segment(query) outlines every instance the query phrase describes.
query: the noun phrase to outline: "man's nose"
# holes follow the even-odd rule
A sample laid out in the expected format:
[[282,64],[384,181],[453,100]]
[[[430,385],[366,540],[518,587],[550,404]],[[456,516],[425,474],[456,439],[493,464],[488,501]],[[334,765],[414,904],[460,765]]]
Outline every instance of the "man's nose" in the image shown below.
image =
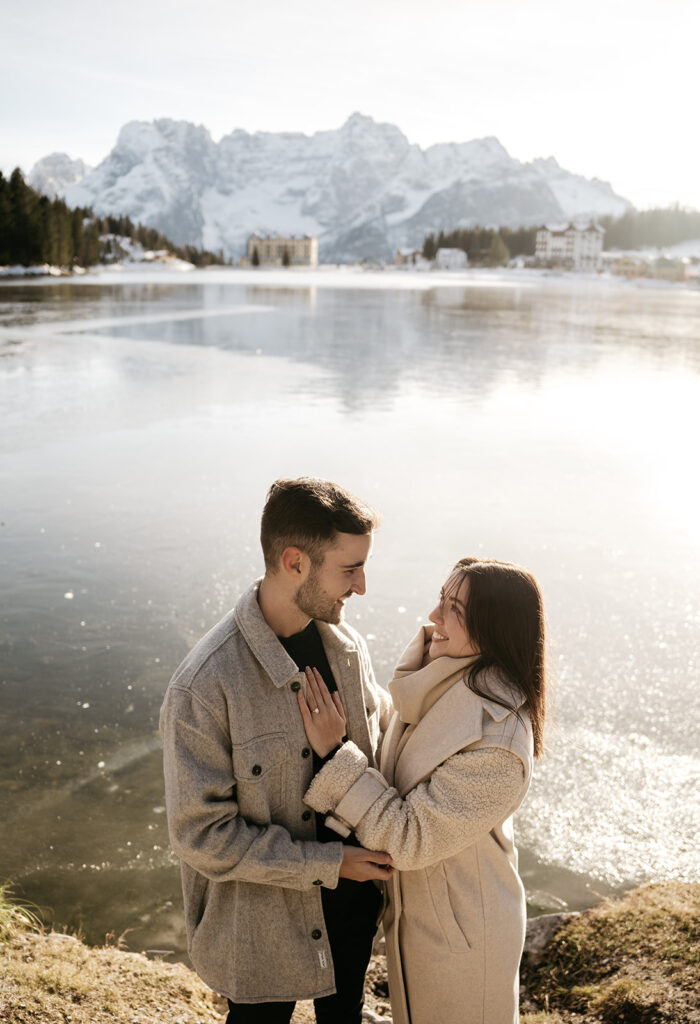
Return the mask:
[[360,568],[356,579],[352,586],[352,590],[359,595],[364,595],[366,592],[366,579],[364,570]]

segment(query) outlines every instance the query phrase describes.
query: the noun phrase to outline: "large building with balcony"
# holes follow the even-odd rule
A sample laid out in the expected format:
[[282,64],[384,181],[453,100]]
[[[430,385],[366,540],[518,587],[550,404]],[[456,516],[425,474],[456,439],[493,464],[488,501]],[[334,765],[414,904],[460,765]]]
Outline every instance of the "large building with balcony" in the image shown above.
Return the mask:
[[256,233],[248,238],[247,247],[247,257],[240,262],[247,265],[274,266],[318,266],[318,239],[307,235],[301,236],[265,236]]
[[538,265],[575,270],[598,270],[601,266],[601,257],[605,230],[597,224],[571,224],[559,226],[548,226],[537,232],[535,257]]

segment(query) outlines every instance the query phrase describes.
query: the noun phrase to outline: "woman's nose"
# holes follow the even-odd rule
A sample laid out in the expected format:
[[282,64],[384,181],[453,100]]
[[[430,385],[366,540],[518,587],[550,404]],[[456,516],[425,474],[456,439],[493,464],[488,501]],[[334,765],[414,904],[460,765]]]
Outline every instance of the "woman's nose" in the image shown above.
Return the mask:
[[429,614],[428,619],[437,625],[441,620],[441,611],[440,606],[436,606]]

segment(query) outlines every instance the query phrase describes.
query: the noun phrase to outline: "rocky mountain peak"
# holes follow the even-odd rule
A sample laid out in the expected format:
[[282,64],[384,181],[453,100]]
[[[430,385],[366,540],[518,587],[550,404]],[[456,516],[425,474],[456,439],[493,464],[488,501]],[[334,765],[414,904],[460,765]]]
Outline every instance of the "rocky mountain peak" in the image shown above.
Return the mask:
[[[524,226],[585,215],[622,214],[629,204],[606,183],[587,179],[560,168],[552,157],[527,164],[512,158],[497,138],[491,136],[460,143],[443,143],[424,148],[410,144],[400,128],[355,111],[338,130],[319,131],[314,134],[233,131],[215,144],[205,126],[164,118],[151,122],[133,121],[123,126],[114,149],[96,169],[75,175],[60,188],[70,205],[90,205],[98,213],[124,214],[160,230],[179,244],[192,243],[236,258],[244,252],[247,236],[255,231],[318,235],[321,260],[392,259],[396,247],[421,246],[426,233],[478,224]],[[36,165],[37,180],[42,180],[40,170],[54,155]]]

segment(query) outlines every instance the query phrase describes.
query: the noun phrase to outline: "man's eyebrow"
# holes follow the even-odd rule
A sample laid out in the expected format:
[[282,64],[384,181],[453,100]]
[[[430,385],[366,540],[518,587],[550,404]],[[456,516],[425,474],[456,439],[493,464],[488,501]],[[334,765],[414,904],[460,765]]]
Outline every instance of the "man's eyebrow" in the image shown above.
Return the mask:
[[341,565],[341,569],[352,569],[361,567],[365,565],[365,560],[362,560],[355,563],[345,565]]

